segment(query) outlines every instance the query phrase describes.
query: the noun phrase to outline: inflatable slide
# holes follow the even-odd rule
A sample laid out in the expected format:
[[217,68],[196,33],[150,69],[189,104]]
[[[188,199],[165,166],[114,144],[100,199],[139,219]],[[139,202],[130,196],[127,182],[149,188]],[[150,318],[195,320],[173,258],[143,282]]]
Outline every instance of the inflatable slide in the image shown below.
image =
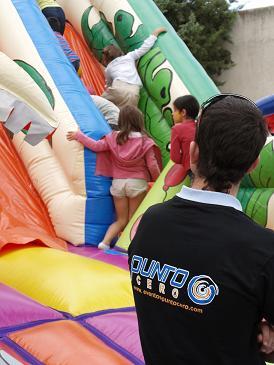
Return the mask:
[[[125,253],[113,249],[103,253],[96,248],[114,217],[113,203],[109,193],[110,179],[95,175],[96,155],[76,142],[66,142],[66,132],[78,128],[97,140],[110,131],[106,122],[91,100],[86,88],[92,85],[99,96],[104,88],[104,74],[100,62],[103,48],[110,43],[116,44],[124,51],[133,50],[141,44],[151,31],[160,26],[165,26],[169,31],[159,38],[154,48],[139,61],[138,69],[144,85],[139,106],[145,115],[146,129],[160,147],[165,169],[117,243],[117,248],[126,249],[144,211],[151,204],[170,198],[180,187],[169,159],[168,147],[172,122],[171,116],[172,100],[181,95],[192,92],[201,102],[219,91],[151,0],[59,0],[68,20],[65,36],[80,56],[83,75],[80,79],[62,51],[55,36],[34,0],[3,0],[0,18],[0,50],[3,61],[1,69],[0,98],[11,102],[0,106],[0,116],[3,123],[0,127],[0,147],[2,154],[0,174],[1,185],[0,286],[0,364],[70,365],[83,364],[105,365],[144,364]],[[262,163],[253,175],[247,177],[240,196],[247,212],[262,224],[273,227],[273,172],[271,168],[274,142],[270,138],[262,154]],[[50,142],[46,139],[51,134]]]
[[[113,202],[109,193],[110,179],[95,175],[96,155],[75,142],[69,143],[65,137],[67,131],[79,129],[96,139],[102,138],[110,130],[105,120],[90,100],[90,96],[84,86],[92,85],[99,95],[104,89],[104,76],[100,62],[103,48],[108,44],[113,43],[128,51],[140,46],[149,33],[161,24],[169,30],[161,36],[155,47],[140,60],[138,67],[144,85],[140,101],[140,107],[145,114],[146,128],[161,149],[164,164],[168,164],[169,156],[168,148],[172,123],[171,116],[172,99],[185,93],[193,93],[201,101],[216,93],[217,89],[152,1],[147,2],[127,1],[97,1],[81,0],[77,1],[63,0],[59,2],[65,12],[68,22],[66,35],[81,57],[81,67],[83,71],[83,81],[79,78],[63,53],[54,34],[34,0],[12,1],[5,0],[0,27],[1,34],[6,34],[1,43],[1,51],[22,69],[33,80],[44,95],[44,103],[53,112],[59,126],[52,136],[52,145],[45,140],[34,147],[23,141],[22,133],[15,134],[13,143],[38,193],[46,207],[55,232],[58,237],[75,245],[87,244],[96,246],[101,240],[107,228],[114,218]],[[15,91],[17,96],[23,98],[26,92],[22,86]],[[12,21],[13,32],[5,33]],[[183,65],[178,60],[178,49],[180,49]]]

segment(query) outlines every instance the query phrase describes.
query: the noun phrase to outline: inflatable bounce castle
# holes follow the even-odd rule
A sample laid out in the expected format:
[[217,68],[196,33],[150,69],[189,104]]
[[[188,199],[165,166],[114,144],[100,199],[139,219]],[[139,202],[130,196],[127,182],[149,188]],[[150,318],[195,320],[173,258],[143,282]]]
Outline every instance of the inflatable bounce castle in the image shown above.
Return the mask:
[[[152,0],[59,0],[67,19],[65,37],[80,57],[83,75],[81,80],[65,55],[35,0],[2,0],[0,19],[0,102],[0,119],[8,131],[0,124],[0,147],[1,151],[0,186],[0,364],[18,365],[22,364],[71,365],[87,364],[100,365],[144,364],[130,284],[126,251],[144,211],[152,204],[171,198],[180,188],[176,181],[168,150],[172,120],[172,101],[179,96],[190,93],[202,102],[219,91],[158,9]],[[150,32],[160,26],[165,26],[168,31],[160,37],[155,45],[138,63],[138,70],[143,83],[139,107],[145,115],[146,129],[160,148],[165,168],[117,242],[115,250],[99,251],[97,246],[114,217],[113,203],[109,191],[110,179],[95,175],[96,155],[78,143],[66,141],[66,132],[79,129],[97,140],[110,131],[109,126],[91,100],[86,88],[91,85],[99,96],[104,88],[104,76],[101,61],[103,48],[109,44],[115,44],[127,52],[139,47]],[[239,195],[244,209],[251,218],[264,226],[274,228],[274,202],[273,137],[269,138],[262,152],[260,166],[244,179]]]

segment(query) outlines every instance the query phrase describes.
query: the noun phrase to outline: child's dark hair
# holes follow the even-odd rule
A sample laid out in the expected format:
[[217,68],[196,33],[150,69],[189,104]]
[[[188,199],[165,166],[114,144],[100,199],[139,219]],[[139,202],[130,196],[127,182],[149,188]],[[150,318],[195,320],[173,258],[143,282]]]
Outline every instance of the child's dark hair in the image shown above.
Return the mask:
[[197,100],[194,96],[190,95],[187,95],[179,97],[173,103],[177,110],[178,109],[180,111],[184,109],[186,110],[187,117],[189,117],[193,119],[196,119],[198,115],[200,107],[200,106]]
[[122,145],[127,142],[130,132],[139,132],[143,134],[147,134],[146,133],[144,129],[144,120],[142,112],[136,107],[131,105],[127,105],[121,108],[118,120],[118,125],[119,131],[117,137],[117,144]]
[[59,18],[53,17],[48,17],[47,20],[49,24],[53,31],[60,33],[61,33],[61,25],[59,20],[57,19]]
[[105,61],[106,64],[108,64],[115,59],[123,55],[124,54],[121,49],[112,44],[109,45],[103,49],[103,54]]
[[233,184],[238,184],[247,171],[256,160],[266,140],[268,133],[267,125],[260,110],[248,100],[238,98],[234,96],[227,96],[222,99],[209,106],[202,114],[201,119],[197,124],[195,140],[199,148],[199,157],[197,165],[197,171],[199,176],[205,179],[207,184],[204,189],[213,189],[214,191],[227,193]]

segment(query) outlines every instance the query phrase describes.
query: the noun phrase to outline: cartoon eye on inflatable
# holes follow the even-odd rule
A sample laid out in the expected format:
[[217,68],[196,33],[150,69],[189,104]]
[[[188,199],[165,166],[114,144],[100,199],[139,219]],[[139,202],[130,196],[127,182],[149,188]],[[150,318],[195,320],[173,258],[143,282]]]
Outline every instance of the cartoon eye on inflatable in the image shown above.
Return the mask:
[[214,300],[215,296],[219,294],[219,289],[217,285],[215,283],[209,276],[201,275],[200,276],[196,276],[192,278],[188,285],[187,289],[189,298],[196,304],[201,305],[208,305]]

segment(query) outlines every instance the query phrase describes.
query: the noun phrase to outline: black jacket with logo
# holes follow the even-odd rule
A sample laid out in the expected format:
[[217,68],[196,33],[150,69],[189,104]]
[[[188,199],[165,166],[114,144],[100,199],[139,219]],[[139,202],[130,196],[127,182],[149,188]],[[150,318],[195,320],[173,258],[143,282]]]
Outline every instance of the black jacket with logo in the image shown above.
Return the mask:
[[266,318],[269,322],[274,324],[274,232],[261,227],[252,221],[243,213],[231,207],[201,203],[175,197],[166,203],[153,206],[144,214],[137,232],[129,248],[129,262],[142,346],[147,365],[258,365],[265,364],[260,354],[257,342],[258,324],[262,318]]

